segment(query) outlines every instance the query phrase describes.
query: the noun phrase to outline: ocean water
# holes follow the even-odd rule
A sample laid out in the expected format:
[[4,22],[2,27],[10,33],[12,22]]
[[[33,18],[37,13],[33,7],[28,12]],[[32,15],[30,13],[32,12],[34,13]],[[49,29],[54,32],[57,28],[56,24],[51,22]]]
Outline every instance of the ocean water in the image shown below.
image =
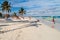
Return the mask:
[[60,23],[60,16],[32,16],[33,17],[40,20],[41,19],[48,21],[50,21],[51,22],[53,18],[54,17],[56,23]]
[[[60,16],[54,16],[53,17],[51,16],[32,16],[35,17],[37,19],[38,19],[43,23],[47,25],[49,27],[50,27],[54,26],[54,30],[55,29],[59,31],[60,31]],[[54,17],[55,21],[55,24],[53,24],[52,20],[53,18]]]

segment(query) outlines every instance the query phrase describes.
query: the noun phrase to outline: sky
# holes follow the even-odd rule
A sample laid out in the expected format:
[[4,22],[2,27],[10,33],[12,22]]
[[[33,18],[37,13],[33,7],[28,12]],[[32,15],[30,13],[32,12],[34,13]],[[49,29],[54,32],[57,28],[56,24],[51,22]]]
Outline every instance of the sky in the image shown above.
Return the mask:
[[[60,0],[8,0],[11,5],[11,13],[15,12],[18,13],[18,10],[21,8],[19,7],[23,7],[26,11],[26,15],[30,15],[39,16],[60,16]],[[0,0],[0,6],[4,1],[5,0]]]

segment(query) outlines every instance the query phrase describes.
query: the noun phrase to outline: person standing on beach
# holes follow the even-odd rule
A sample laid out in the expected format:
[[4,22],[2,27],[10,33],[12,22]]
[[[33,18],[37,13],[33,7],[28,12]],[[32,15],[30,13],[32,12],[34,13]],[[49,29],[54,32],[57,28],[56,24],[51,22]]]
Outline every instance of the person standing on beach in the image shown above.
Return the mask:
[[55,25],[53,24],[55,24],[55,20],[53,16],[52,23],[52,27],[53,29]]
[[52,22],[55,24],[55,20],[53,16]]

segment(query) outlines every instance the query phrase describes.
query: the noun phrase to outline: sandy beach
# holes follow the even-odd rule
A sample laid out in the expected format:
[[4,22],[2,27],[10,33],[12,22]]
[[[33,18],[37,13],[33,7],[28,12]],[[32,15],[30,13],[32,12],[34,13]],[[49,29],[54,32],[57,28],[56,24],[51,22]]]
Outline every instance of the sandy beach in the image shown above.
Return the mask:
[[46,25],[40,22],[37,23],[38,28],[37,26],[36,28],[36,25],[31,25],[31,23],[23,23],[17,22],[19,23],[9,23],[10,25],[2,27],[3,29],[0,31],[6,31],[4,33],[0,33],[0,40],[60,40],[60,31],[57,30],[53,28],[49,27]]
[[60,0],[0,0],[0,40],[60,40]]

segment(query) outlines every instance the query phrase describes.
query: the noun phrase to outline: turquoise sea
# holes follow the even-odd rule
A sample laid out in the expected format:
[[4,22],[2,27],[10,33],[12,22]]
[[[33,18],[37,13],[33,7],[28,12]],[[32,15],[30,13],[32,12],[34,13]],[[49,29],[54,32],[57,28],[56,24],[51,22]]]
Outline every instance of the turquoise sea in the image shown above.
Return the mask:
[[[46,25],[51,27],[54,26],[54,28],[58,30],[59,32],[60,30],[60,16],[33,16],[34,17],[37,19],[39,19],[42,23],[46,24]],[[53,26],[52,21],[53,17],[54,17],[55,23]]]
[[51,21],[53,18],[54,17],[54,18],[56,21],[60,21],[60,16],[35,16],[31,16],[37,19],[42,19],[46,20]]

